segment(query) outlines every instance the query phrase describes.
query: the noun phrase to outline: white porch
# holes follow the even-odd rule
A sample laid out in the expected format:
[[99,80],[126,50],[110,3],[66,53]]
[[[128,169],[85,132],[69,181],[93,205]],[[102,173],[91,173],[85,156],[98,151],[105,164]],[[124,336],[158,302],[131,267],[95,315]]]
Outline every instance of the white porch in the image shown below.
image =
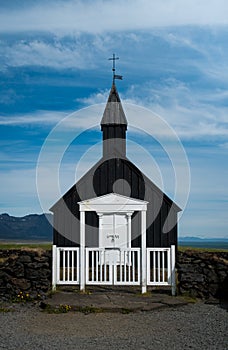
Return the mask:
[[[106,254],[110,251],[104,248],[85,248],[85,271],[85,285],[124,285],[128,286],[141,285],[141,248],[130,248],[118,250],[119,258],[118,256],[119,264],[106,259]],[[168,248],[146,248],[146,286],[170,286],[172,290],[172,295],[175,295],[176,286],[175,285],[175,245]],[[80,248],[66,247],[59,247],[53,246],[53,262],[52,285],[54,291],[57,285],[81,285],[80,280],[81,273],[80,264]]]
[[96,212],[99,218],[99,248],[106,248],[99,258],[101,263],[104,258],[104,253],[106,256],[106,262],[112,265],[120,265],[121,256],[118,252],[122,249],[131,248],[131,215],[136,211],[141,212],[141,252],[140,256],[142,293],[146,293],[146,211],[148,202],[124,196],[115,193],[111,193],[106,195],[86,200],[78,203],[80,212],[80,289],[84,291],[85,287],[86,272],[85,265],[85,212],[92,211]]
[[[162,285],[167,285],[172,287],[172,294],[175,295],[175,246],[168,248],[146,248],[146,212],[148,202],[128,197],[113,193],[80,202],[79,201],[80,215],[80,248],[64,248],[53,246],[53,289],[59,284],[78,284],[81,291],[85,290],[85,285],[100,285],[104,284],[123,285],[141,285],[142,293],[145,293],[149,285],[157,286]],[[85,247],[85,237],[86,233],[85,216],[87,211],[92,211],[96,212],[99,218],[99,247],[93,248]],[[141,213],[141,247],[137,248],[131,248],[131,216],[136,211]]]

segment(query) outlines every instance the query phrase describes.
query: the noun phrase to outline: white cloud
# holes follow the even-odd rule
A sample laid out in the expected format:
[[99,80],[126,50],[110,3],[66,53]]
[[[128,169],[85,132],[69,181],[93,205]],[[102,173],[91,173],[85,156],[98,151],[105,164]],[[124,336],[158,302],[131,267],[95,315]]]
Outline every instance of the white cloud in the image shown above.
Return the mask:
[[[65,35],[60,35],[48,33],[25,33],[7,36],[2,35],[3,39],[0,41],[1,59],[0,69],[5,75],[13,67],[33,66],[53,68],[59,70],[72,68],[82,70],[96,70],[98,75],[104,76],[104,71],[110,70],[110,63],[107,59],[113,51],[121,53],[118,69],[120,68],[126,79],[131,78],[133,71],[136,80],[143,77],[149,79],[160,74],[170,77],[177,76],[183,79],[197,79],[200,73],[203,80],[221,82],[226,82],[228,74],[226,64],[228,57],[226,48],[224,44],[227,40],[227,27],[214,31],[212,27],[200,28],[182,27],[180,28],[162,28],[144,31],[138,31],[135,27],[132,32],[125,31],[120,33],[115,32],[89,35],[84,33],[69,33]],[[8,101],[10,91],[4,96]],[[203,83],[198,80],[198,84]]]
[[[0,103],[4,105],[9,105],[13,104],[21,98],[21,96],[18,96],[13,89],[7,89],[6,91],[2,91],[0,97]],[[1,72],[1,67],[0,70]]]
[[13,125],[37,125],[35,124],[44,125],[54,125],[64,118],[68,114],[67,112],[51,111],[35,111],[37,112],[20,115],[16,115],[4,117],[5,116],[0,116],[0,125]]
[[71,0],[69,1],[58,1],[38,2],[34,5],[19,9],[17,8],[3,9],[0,16],[1,28],[2,32],[27,31],[57,31],[73,31],[94,32],[131,30],[132,28],[143,29],[148,29],[157,26],[172,26],[198,24],[196,25],[224,24],[228,24],[228,4],[226,0],[167,0],[163,1],[157,0],[128,0],[106,1],[102,0],[88,1]]
[[89,48],[84,45],[84,47],[80,46],[79,41],[71,43],[70,45],[64,44],[59,41],[52,42],[46,42],[40,39],[41,40],[35,39],[37,40],[20,40],[12,45],[8,45],[6,42],[2,41],[0,44],[4,52],[4,56],[5,64],[18,67],[23,66],[42,66],[54,68],[58,69],[67,68],[75,67],[79,69],[83,69],[88,68],[88,54]]
[[79,98],[75,100],[77,101],[84,104],[86,106],[88,106],[101,103],[106,103],[107,101],[108,96],[110,92],[111,91],[107,89],[103,91],[99,91],[98,93],[93,93],[93,94],[89,96],[84,98]]
[[[227,95],[227,91],[222,91],[218,90],[213,92],[201,91],[199,92],[192,89],[186,84],[176,81],[170,81],[166,86],[162,85],[151,86],[151,84],[142,86],[133,85],[125,93],[121,95],[122,102],[130,127],[138,124],[138,110],[142,111],[140,117],[143,121],[143,130],[150,130],[152,119],[151,121],[150,114],[154,116],[156,114],[158,119],[164,119],[177,132],[178,136],[184,139],[194,138],[197,139],[210,136],[227,138],[228,134],[228,108],[222,104],[217,105],[217,102],[225,99]],[[88,106],[72,113],[55,111],[38,111],[33,113],[3,117],[0,116],[0,125],[35,125],[54,126],[60,123],[59,127],[63,130],[81,130],[99,126],[109,93],[108,89],[91,95],[86,98],[77,99],[77,101],[83,103]],[[165,135],[165,130],[159,128],[159,135]],[[148,113],[144,107],[149,108]],[[133,109],[135,104],[136,111]]]
[[[174,80],[170,80],[167,84],[153,86],[146,84],[144,86],[132,85],[121,97],[127,118],[129,122],[129,127],[137,122],[138,116],[131,107],[131,104],[148,108],[152,114],[156,114],[170,124],[182,139],[196,138],[212,136],[219,137],[228,137],[228,107],[221,105],[215,107],[215,102],[223,100],[227,95],[227,91],[198,91],[194,90],[185,83]],[[108,91],[104,91],[79,100],[87,105],[92,105],[99,102],[107,101]],[[143,119],[143,126],[144,130],[151,126],[151,119],[147,116],[146,110],[142,109],[140,118]],[[95,117],[93,122],[99,121],[99,114]],[[89,115],[85,120],[89,123],[91,122]],[[102,105],[99,112],[102,113]],[[166,131],[160,130],[161,134]]]
[[226,150],[227,149],[228,151],[228,142],[227,142],[220,144],[220,146],[221,148]]
[[224,55],[223,59],[218,59],[215,56],[214,62],[211,62],[208,66],[207,64],[203,65],[201,63],[200,67],[199,64],[195,62],[196,67],[199,67],[201,71],[204,75],[205,76],[219,82],[227,82],[228,78],[228,71],[226,62],[227,56]]

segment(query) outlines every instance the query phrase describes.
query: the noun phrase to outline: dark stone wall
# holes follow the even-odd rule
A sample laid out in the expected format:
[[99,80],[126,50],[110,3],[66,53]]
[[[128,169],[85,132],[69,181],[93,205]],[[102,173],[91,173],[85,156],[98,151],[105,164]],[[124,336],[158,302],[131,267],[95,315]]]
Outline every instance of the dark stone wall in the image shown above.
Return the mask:
[[194,297],[207,299],[210,298],[217,298],[223,300],[228,300],[228,252],[198,252],[195,250],[187,250],[183,252],[178,252],[177,270],[178,274],[178,294],[187,294]]
[[18,293],[29,294],[29,299],[35,299],[45,297],[45,293],[51,288],[51,270],[52,262],[51,251],[38,249],[20,249],[16,250],[0,250],[0,300],[10,300],[17,299]]
[[[34,249],[16,249],[14,250],[0,250],[0,300],[12,300],[17,297],[18,293],[28,293],[31,299],[44,298],[46,294],[51,288],[51,284],[52,254],[50,250]],[[177,257],[177,273],[178,281],[177,290],[178,294],[182,294],[204,299],[213,298],[224,300],[228,300],[228,252],[198,252],[195,250],[187,250],[184,252],[178,252]]]

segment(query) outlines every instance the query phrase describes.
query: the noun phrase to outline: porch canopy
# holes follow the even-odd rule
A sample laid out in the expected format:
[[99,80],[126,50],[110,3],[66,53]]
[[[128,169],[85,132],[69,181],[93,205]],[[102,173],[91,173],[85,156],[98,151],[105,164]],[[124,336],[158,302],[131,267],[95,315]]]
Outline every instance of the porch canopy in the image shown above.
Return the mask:
[[85,289],[85,212],[92,211],[96,212],[99,217],[99,228],[100,230],[103,215],[108,214],[125,214],[127,217],[128,243],[131,239],[131,215],[136,211],[141,212],[141,278],[142,292],[146,292],[146,216],[147,206],[148,202],[141,200],[124,196],[119,194],[113,193],[108,194],[79,202],[80,218],[80,289],[83,290]]

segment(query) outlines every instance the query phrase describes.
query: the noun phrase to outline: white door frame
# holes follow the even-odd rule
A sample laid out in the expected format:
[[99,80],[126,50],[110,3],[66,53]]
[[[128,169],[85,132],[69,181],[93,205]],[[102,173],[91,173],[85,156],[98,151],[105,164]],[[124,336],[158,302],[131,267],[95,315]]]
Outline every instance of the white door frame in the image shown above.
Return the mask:
[[116,216],[125,216],[126,218],[127,239],[126,240],[127,243],[126,248],[130,248],[131,246],[131,217],[133,213],[134,212],[122,213],[116,212],[106,213],[102,212],[104,213],[97,212],[97,214],[99,218],[99,245],[98,243],[99,248],[106,248],[105,244],[104,243],[104,238],[102,230],[103,230],[103,223],[106,215],[109,216],[113,216],[113,221],[114,227],[115,229],[116,221]]
[[147,259],[146,258],[146,216],[147,206],[148,202],[141,200],[124,196],[115,193],[112,193],[79,202],[80,218],[80,290],[85,290],[85,273],[86,269],[85,262],[85,212],[90,211],[95,211],[102,218],[102,214],[109,213],[125,213],[128,217],[128,233],[131,234],[130,228],[131,224],[131,216],[134,211],[141,211],[141,279],[142,293],[146,292],[147,281],[146,268]]
[[[134,212],[122,213],[118,212],[112,213],[97,213],[99,218],[99,241],[98,248],[105,248],[109,250],[107,257],[109,256],[110,260],[115,260],[118,265],[118,261],[120,260],[116,260],[119,256],[117,249],[131,248],[131,217]],[[112,224],[111,230],[104,225],[107,217],[111,218]],[[105,235],[107,235],[107,232],[111,232],[111,237],[109,237],[114,243],[109,242],[105,239]],[[125,232],[117,232],[121,225]],[[113,250],[111,249],[113,246]],[[124,218],[124,223],[123,221]]]

